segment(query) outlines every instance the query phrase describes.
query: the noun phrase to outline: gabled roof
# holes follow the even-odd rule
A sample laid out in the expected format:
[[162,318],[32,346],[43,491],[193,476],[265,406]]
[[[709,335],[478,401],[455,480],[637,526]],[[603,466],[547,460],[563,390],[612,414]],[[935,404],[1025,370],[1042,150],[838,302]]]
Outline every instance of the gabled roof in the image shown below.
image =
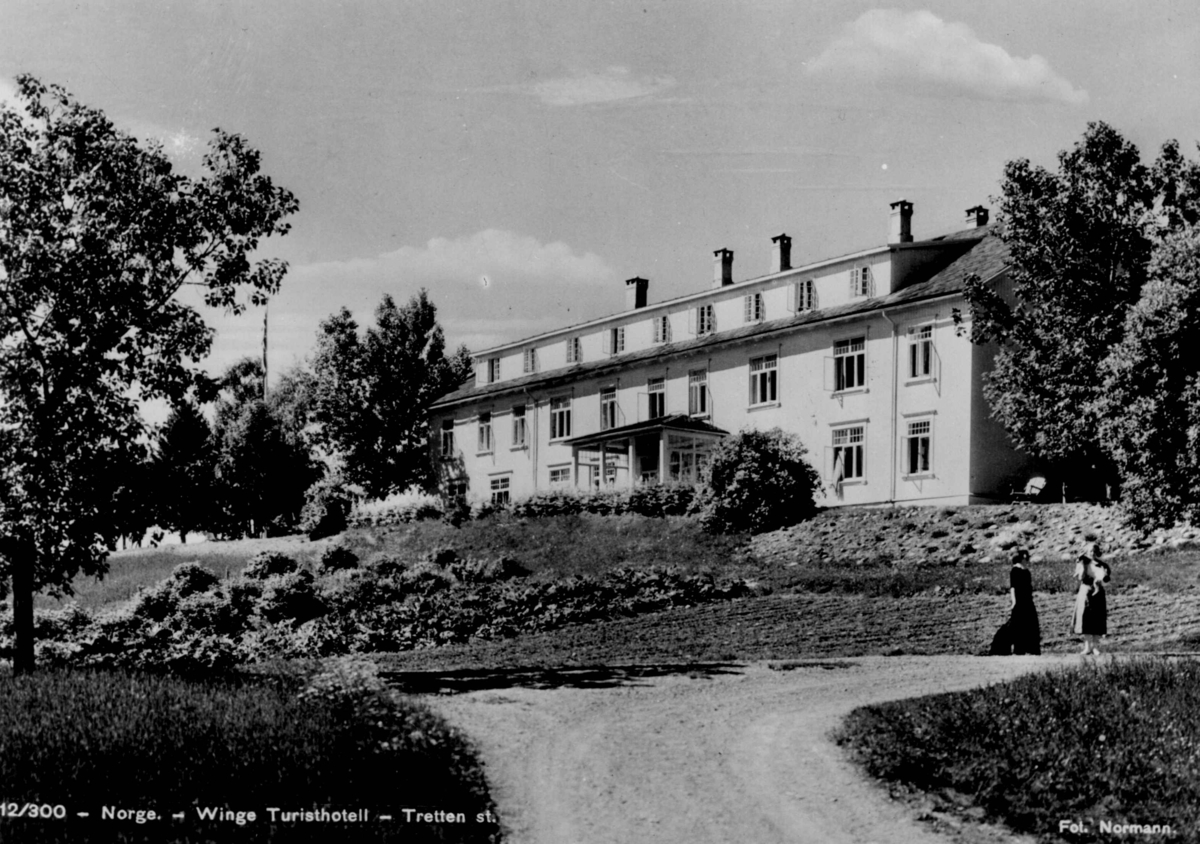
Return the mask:
[[[774,320],[750,324],[708,335],[658,345],[597,360],[584,362],[483,385],[469,384],[445,395],[432,405],[432,411],[488,397],[497,397],[525,392],[531,389],[551,389],[581,380],[623,370],[640,363],[694,355],[701,350],[747,342],[781,332],[790,332],[804,327],[961,293],[965,277],[975,273],[986,281],[1004,271],[1008,251],[993,225],[964,231],[923,243],[949,246],[953,243],[961,243],[962,252],[927,278],[907,285],[889,295],[793,315]],[[918,248],[922,243],[911,244]]]

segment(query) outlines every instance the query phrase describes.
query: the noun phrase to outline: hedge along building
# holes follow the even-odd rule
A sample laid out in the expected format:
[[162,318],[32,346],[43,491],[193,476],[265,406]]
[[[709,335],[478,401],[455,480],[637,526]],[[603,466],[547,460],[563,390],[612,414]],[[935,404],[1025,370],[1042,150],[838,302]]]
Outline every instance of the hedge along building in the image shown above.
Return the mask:
[[995,349],[972,345],[953,323],[955,309],[966,311],[962,282],[969,273],[1004,287],[1005,249],[981,206],[967,210],[969,229],[919,242],[911,237],[912,203],[892,203],[887,244],[800,267],[791,267],[791,240],[785,235],[774,236],[771,273],[735,283],[731,250],[715,251],[713,286],[701,292],[648,306],[646,278],[628,279],[626,311],[478,353],[475,381],[439,399],[430,409],[433,444],[443,494],[503,502],[551,488],[629,487],[639,483],[695,482],[714,443],[731,431],[777,427],[799,434],[826,486],[826,504],[962,504],[1001,497],[1023,481],[1025,461],[991,417],[981,389]]

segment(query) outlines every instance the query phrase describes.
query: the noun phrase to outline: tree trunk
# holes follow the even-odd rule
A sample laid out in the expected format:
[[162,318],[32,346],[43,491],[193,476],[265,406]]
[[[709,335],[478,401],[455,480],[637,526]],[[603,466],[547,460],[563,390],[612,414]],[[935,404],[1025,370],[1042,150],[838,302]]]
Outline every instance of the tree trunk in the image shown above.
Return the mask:
[[12,561],[13,613],[14,635],[13,660],[13,674],[17,675],[33,673],[34,667],[34,568],[35,560],[32,550],[25,548],[19,550]]

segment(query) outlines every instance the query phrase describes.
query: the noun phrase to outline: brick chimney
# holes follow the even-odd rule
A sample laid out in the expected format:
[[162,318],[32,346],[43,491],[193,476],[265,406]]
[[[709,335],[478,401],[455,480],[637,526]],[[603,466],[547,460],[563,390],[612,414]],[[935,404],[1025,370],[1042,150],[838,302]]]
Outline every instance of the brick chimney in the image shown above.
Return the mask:
[[773,247],[770,273],[776,273],[791,269],[791,249],[792,239],[785,234],[781,234],[772,238]]
[[888,244],[908,243],[913,241],[913,236],[911,230],[911,223],[914,204],[902,199],[890,204],[890,210]]
[[981,205],[966,209],[966,224],[970,227],[978,228],[986,226],[989,221],[989,209]]
[[626,309],[630,310],[644,308],[647,303],[648,279],[639,277],[636,277],[626,280]]
[[732,272],[733,258],[734,254],[732,250],[726,249],[714,250],[714,272],[713,287],[717,288],[732,284],[733,283]]

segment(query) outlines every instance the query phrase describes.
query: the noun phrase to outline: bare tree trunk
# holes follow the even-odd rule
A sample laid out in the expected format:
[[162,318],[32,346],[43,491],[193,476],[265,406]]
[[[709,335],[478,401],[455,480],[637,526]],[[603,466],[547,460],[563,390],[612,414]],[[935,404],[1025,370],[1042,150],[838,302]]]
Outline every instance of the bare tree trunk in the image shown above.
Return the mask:
[[22,547],[12,561],[13,615],[14,628],[13,673],[17,675],[33,673],[34,667],[34,559],[32,550]]

